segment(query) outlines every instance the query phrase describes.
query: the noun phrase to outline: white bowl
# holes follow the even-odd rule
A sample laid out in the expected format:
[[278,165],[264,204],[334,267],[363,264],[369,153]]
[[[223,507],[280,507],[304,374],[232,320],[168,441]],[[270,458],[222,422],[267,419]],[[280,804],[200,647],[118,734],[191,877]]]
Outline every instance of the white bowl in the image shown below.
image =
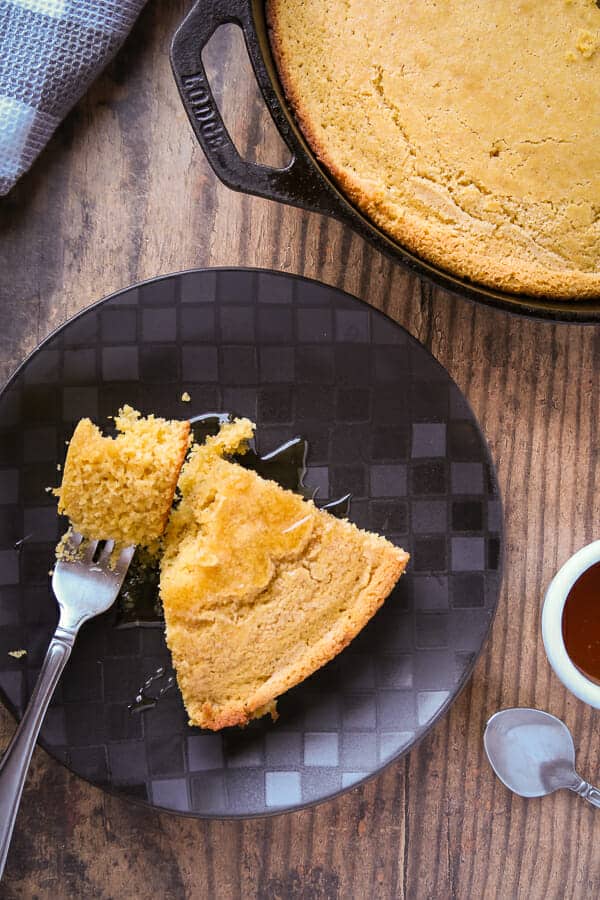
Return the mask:
[[572,556],[555,575],[546,592],[542,614],[542,634],[547,657],[554,671],[561,681],[574,695],[594,708],[600,708],[600,685],[590,680],[572,662],[566,650],[563,637],[562,624],[563,610],[570,590],[581,575],[594,564],[600,562],[600,540],[587,545]]

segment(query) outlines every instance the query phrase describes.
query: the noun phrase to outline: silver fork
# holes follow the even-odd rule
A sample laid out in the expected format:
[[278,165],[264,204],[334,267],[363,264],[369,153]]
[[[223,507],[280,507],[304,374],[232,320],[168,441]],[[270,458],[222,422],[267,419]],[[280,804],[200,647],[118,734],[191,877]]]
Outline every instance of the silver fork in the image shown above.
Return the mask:
[[61,674],[69,657],[79,629],[84,622],[109,609],[117,597],[135,550],[134,546],[124,547],[116,561],[111,563],[114,543],[108,541],[94,561],[99,542],[82,542],[81,534],[71,533],[66,545],[66,552],[73,558],[57,561],[52,580],[52,587],[58,602],[60,612],[58,625],[49,646],[35,687],[24,715],[0,763],[0,878],[2,877],[19,804],[35,743],[47,709]]

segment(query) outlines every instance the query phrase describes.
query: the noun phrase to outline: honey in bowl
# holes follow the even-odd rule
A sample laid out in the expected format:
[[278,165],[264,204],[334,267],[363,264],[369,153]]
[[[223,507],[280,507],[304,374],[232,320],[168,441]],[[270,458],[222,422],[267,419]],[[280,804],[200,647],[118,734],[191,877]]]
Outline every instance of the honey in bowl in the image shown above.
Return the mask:
[[585,676],[600,685],[600,562],[593,565],[581,574],[570,590],[564,606],[562,620],[562,633],[566,650],[571,660]]

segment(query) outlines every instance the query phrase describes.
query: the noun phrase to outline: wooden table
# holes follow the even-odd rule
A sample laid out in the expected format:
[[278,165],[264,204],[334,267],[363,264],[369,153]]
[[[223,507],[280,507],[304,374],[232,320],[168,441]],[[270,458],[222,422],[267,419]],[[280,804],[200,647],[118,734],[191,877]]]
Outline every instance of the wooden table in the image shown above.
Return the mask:
[[[600,815],[566,792],[539,802],[512,797],[493,776],[483,753],[481,735],[487,716],[503,705],[536,705],[564,718],[574,733],[581,773],[598,781],[598,717],[563,690],[544,657],[539,624],[543,592],[555,569],[577,548],[595,538],[599,481],[600,329],[536,323],[483,309],[424,285],[334,221],[228,191],[215,179],[194,139],[178,98],[168,63],[170,36],[189,4],[174,0],[151,0],[120,54],[66,121],[32,170],[0,206],[0,375],[4,377],[60,322],[97,298],[133,281],[193,266],[236,264],[270,267],[305,274],[346,289],[389,313],[434,352],[465,392],[481,422],[498,468],[506,515],[506,567],[501,601],[491,638],[470,683],[452,709],[421,745],[375,780],[317,808],[265,820],[243,822],[203,822],[154,813],[109,796],[73,776],[38,749],[35,755],[1,891],[6,898],[240,898],[485,897],[562,898],[600,896],[600,857],[593,849],[600,832]],[[239,146],[250,158],[275,160],[282,156],[252,82],[238,33],[231,25],[210,48],[215,83]],[[0,710],[0,742],[7,742],[14,723]]]

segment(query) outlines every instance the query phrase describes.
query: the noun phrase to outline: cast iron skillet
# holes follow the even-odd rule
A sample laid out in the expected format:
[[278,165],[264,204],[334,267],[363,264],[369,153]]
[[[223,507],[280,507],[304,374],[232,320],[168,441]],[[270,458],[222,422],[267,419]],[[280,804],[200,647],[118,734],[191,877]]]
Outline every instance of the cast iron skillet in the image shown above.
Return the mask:
[[[489,306],[525,315],[559,322],[600,323],[600,300],[564,302],[488,289],[446,272],[421,259],[390,239],[349,202],[317,160],[296,124],[279,81],[269,42],[263,0],[198,0],[175,34],[171,49],[171,61],[179,91],[194,131],[216,175],[230,188],[332,216],[351,227],[379,250],[443,288]],[[261,92],[276,126],[292,154],[291,162],[283,169],[272,168],[245,161],[240,157],[224,124],[211,90],[202,60],[202,51],[217,28],[226,23],[235,23],[242,29],[246,45]]]

